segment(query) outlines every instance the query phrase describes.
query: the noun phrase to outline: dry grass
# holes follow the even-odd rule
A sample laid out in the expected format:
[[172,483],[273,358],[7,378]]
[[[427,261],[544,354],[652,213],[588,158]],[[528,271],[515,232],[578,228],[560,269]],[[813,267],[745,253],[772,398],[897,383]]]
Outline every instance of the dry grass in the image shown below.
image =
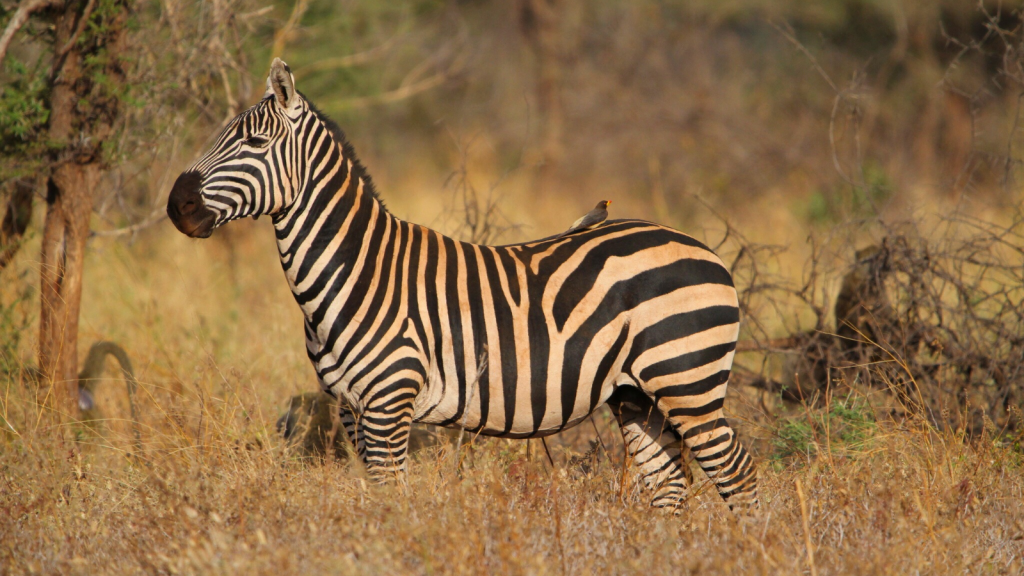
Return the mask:
[[282,457],[280,442],[258,433],[240,441],[253,431],[239,414],[212,407],[228,400],[210,398],[202,409],[196,402],[185,410],[205,414],[206,427],[176,426],[172,416],[163,421],[164,448],[148,448],[142,466],[126,459],[111,443],[127,447],[126,438],[96,437],[44,428],[4,442],[0,504],[0,557],[8,573],[468,573],[804,573],[809,565],[795,483],[801,483],[806,495],[808,533],[818,574],[1017,574],[1024,568],[1024,479],[1021,452],[990,440],[973,446],[911,426],[873,434],[867,448],[763,466],[762,516],[738,521],[712,494],[700,493],[679,516],[648,510],[642,492],[620,489],[619,459],[602,457],[589,475],[563,465],[553,472],[535,449],[532,460],[526,458],[524,442],[479,440],[466,452],[461,476],[450,444],[420,454],[406,488],[369,486],[356,467],[339,463],[311,467]]
[[[920,422],[889,423],[884,402],[871,409],[861,396],[812,409],[786,407],[764,392],[736,387],[731,405],[762,464],[762,515],[746,522],[736,519],[698,477],[699,493],[679,516],[651,511],[628,475],[623,484],[621,440],[604,412],[596,422],[611,455],[599,454],[588,474],[568,457],[585,451],[595,434],[586,422],[553,443],[556,469],[550,469],[539,443],[516,441],[477,439],[456,456],[450,443],[419,453],[405,488],[369,486],[358,467],[340,461],[313,467],[288,458],[272,426],[288,395],[312,389],[312,374],[304,357],[298,323],[262,223],[236,225],[231,237],[199,243],[159,231],[134,245],[96,244],[91,255],[83,341],[102,336],[125,343],[139,371],[143,454],[131,456],[126,400],[119,379],[100,386],[97,399],[108,419],[95,426],[58,425],[32,383],[16,376],[0,383],[0,412],[8,425],[0,437],[0,568],[3,573],[539,573],[811,573],[806,542],[811,541],[816,574],[1015,574],[1024,569],[1024,459],[1021,440],[991,430],[969,442],[952,432],[936,433]],[[5,274],[4,305],[13,301],[15,282],[32,283],[32,263],[23,260]],[[798,481],[806,497],[806,518],[802,515],[796,489]],[[30,358],[29,334],[22,339],[21,358]]]

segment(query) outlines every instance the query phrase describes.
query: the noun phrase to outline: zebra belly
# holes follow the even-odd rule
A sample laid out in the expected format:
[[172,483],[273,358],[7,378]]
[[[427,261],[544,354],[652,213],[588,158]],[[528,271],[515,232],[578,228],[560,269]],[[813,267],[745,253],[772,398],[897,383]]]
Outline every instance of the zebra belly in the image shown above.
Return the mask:
[[[507,438],[528,438],[552,435],[575,425],[588,417],[598,407],[604,404],[619,384],[632,384],[632,380],[618,372],[617,367],[602,382],[595,394],[593,386],[579,381],[572,387],[576,389],[575,399],[567,417],[548,417],[552,412],[550,404],[556,399],[560,400],[565,383],[558,379],[551,379],[542,387],[533,387],[529,381],[505,383],[500,380],[500,370],[495,376],[496,382],[479,382],[476,389],[461,391],[457,384],[445,383],[435,379],[417,397],[414,421],[452,428],[463,428],[475,434]],[[481,396],[479,386],[490,384],[492,388],[491,400],[495,399],[494,390],[500,390],[505,386],[509,387],[508,397],[518,397],[524,389],[528,392],[532,389],[544,391],[541,398],[530,398],[530,402],[516,405],[512,413],[512,423],[506,422],[506,414],[501,404],[506,395],[486,407],[487,418],[483,417],[484,411],[480,401]],[[533,402],[537,402],[545,409],[541,412],[543,417],[537,425]],[[459,401],[461,394],[465,394],[464,408],[460,409]],[[561,405],[556,404],[561,415]]]
[[525,430],[508,430],[491,426],[472,426],[467,423],[464,427],[461,421],[447,422],[435,417],[417,418],[413,419],[419,423],[443,426],[447,428],[458,429],[464,428],[471,433],[486,436],[505,438],[535,438],[549,436],[575,426],[588,417],[593,411],[589,410],[581,415],[574,415],[565,425],[540,429],[535,431],[531,429]]

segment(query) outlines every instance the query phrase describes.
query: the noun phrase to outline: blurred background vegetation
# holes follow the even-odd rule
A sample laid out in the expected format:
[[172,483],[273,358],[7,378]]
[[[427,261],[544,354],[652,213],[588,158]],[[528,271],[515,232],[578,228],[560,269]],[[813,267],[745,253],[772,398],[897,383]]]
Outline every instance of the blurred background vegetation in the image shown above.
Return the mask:
[[525,1],[519,2],[310,2],[281,39],[282,20],[294,5],[280,2],[265,25],[253,31],[253,86],[275,49],[290,63],[304,92],[345,127],[395,203],[416,202],[409,215],[423,216],[417,199],[468,154],[484,188],[500,177],[513,178],[505,193],[528,189],[530,201],[506,208],[535,235],[557,229],[566,216],[538,221],[538,204],[579,211],[605,196],[629,201],[618,215],[651,217],[699,227],[699,212],[691,196],[697,193],[736,218],[771,205],[792,213],[797,222],[811,226],[968,198],[980,207],[1014,205],[1018,198],[1015,121],[1022,78],[1016,68],[1018,17],[1012,4],[962,1],[689,2]]
[[[301,90],[345,129],[400,215],[428,223],[445,212],[442,192],[451,174],[466,166],[480,190],[496,189],[509,199],[502,207],[521,227],[522,238],[548,234],[602,197],[615,198],[618,216],[648,217],[698,229],[703,223],[695,193],[736,219],[765,216],[765,208],[798,226],[828,226],[852,217],[908,213],[918,208],[967,202],[976,210],[1001,209],[1019,202],[1018,99],[1024,84],[1020,61],[1019,2],[944,0],[707,1],[523,0],[512,2],[415,0],[396,2],[304,0],[271,2],[163,0],[137,4],[132,62],[140,72],[129,86],[125,137],[110,146],[118,161],[111,185],[118,208],[97,207],[112,228],[136,222],[164,201],[168,179],[199,152],[224,118],[253,103],[261,94],[269,59],[280,55],[291,65]],[[0,174],[3,183],[33,168],[9,161],[18,152],[44,144],[33,129],[47,120],[37,96],[44,88],[38,68],[39,52],[13,50],[0,76],[5,86],[0,113],[5,158]]]

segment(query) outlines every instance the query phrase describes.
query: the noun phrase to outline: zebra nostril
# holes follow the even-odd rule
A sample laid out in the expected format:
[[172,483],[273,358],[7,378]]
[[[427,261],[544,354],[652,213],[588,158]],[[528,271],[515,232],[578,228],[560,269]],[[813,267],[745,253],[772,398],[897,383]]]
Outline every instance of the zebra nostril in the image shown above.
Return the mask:
[[202,179],[199,173],[193,171],[189,171],[180,175],[175,182],[169,197],[167,210],[170,217],[175,220],[185,217],[189,217],[201,210],[203,206],[199,192]]

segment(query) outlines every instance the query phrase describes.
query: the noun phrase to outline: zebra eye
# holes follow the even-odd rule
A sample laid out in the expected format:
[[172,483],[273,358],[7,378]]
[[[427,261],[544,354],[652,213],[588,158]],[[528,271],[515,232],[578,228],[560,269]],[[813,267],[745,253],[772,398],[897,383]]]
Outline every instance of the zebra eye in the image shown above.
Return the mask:
[[245,144],[254,147],[261,148],[267,145],[270,142],[267,138],[260,136],[253,135],[246,138],[243,142]]

